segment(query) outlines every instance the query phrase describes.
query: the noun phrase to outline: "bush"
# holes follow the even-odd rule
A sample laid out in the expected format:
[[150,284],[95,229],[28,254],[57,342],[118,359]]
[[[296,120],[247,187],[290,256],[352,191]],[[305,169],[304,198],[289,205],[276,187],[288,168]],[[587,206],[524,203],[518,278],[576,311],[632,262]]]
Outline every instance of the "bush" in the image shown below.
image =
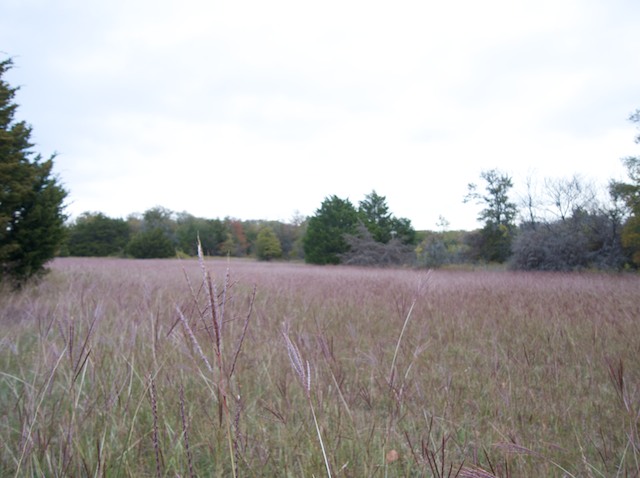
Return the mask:
[[567,271],[589,268],[608,269],[621,269],[626,261],[615,226],[606,215],[576,212],[570,219],[547,223],[531,224],[521,227],[512,245],[513,253],[510,262],[511,268],[525,270],[544,270]]
[[347,265],[378,266],[390,266],[408,264],[415,262],[415,255],[412,247],[403,244],[400,239],[394,238],[387,243],[377,242],[370,231],[361,223],[358,227],[358,234],[345,234],[344,238],[349,247],[348,251],[340,255],[340,262]]

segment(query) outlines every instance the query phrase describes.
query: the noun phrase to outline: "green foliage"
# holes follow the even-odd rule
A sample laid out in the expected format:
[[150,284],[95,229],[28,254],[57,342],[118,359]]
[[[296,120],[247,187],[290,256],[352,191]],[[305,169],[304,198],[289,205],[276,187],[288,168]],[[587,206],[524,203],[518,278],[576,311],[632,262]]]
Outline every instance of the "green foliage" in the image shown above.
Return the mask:
[[630,251],[631,259],[636,267],[640,267],[640,215],[636,214],[628,219],[624,226],[622,233],[622,245]]
[[394,238],[398,238],[403,244],[415,244],[416,234],[409,219],[403,218],[396,218],[389,210],[385,196],[379,196],[374,189],[372,192],[366,195],[364,200],[359,203],[358,214],[359,218],[371,234],[375,241],[386,244]]
[[227,230],[226,237],[220,246],[220,251],[222,255],[240,257],[245,256],[249,253],[251,245],[247,237],[243,223],[239,219],[226,218],[225,223]]
[[509,227],[513,226],[517,212],[517,208],[515,204],[511,202],[508,195],[513,185],[511,177],[495,169],[481,172],[481,177],[485,182],[485,191],[483,195],[477,191],[477,185],[473,184],[468,184],[468,194],[464,202],[473,200],[485,207],[479,213],[478,219],[486,224],[495,226],[504,225]]
[[10,59],[0,62],[0,278],[9,278],[20,283],[32,276],[44,272],[44,265],[53,258],[64,238],[64,225],[63,202],[67,194],[52,172],[54,156],[43,161],[40,155],[33,156],[32,145],[30,141],[31,127],[24,122],[14,122],[14,116],[18,105],[12,102],[18,88],[11,88],[3,78],[5,74],[12,66],[12,62]]
[[176,236],[177,225],[174,216],[173,212],[163,207],[157,206],[144,212],[141,218],[140,217],[130,216],[129,223],[132,230],[132,236],[126,248],[126,252],[131,256],[135,258],[166,258],[175,256],[177,243]]
[[145,230],[136,234],[129,242],[127,248],[128,254],[135,258],[141,259],[152,258],[167,258],[175,256],[176,252],[174,244],[162,229],[156,228]]
[[411,223],[410,219],[406,218],[401,218],[391,217],[391,226],[392,236],[398,239],[404,244],[411,245],[415,245],[417,242],[417,236],[416,232]]
[[343,200],[335,196],[326,198],[314,216],[309,219],[303,239],[304,254],[306,262],[318,264],[337,264],[341,262],[352,264],[383,265],[413,262],[413,252],[405,246],[416,244],[416,233],[408,219],[394,217],[389,210],[385,197],[377,194],[375,189],[361,201],[357,210],[349,200]]
[[302,258],[304,254],[301,248],[300,244],[303,228],[298,224],[285,223],[277,221],[269,222],[269,226],[273,229],[281,244],[283,257],[290,259]]
[[[627,170],[629,182],[621,182],[613,181],[610,185],[610,192],[613,197],[620,197],[625,203],[627,210],[628,218],[622,230],[622,242],[624,246],[628,251],[632,261],[636,267],[640,267],[640,156],[628,157],[622,160]],[[636,110],[628,119],[640,126],[640,110]],[[640,134],[635,138],[635,142],[640,144]]]
[[515,226],[515,219],[517,212],[517,207],[509,198],[509,192],[513,186],[511,177],[495,169],[481,172],[481,177],[485,183],[485,193],[479,193],[476,184],[468,184],[468,193],[463,202],[473,201],[484,206],[477,219],[485,223],[481,231],[481,238],[475,245],[479,247],[478,255],[482,260],[493,262],[505,262],[510,256],[511,243]]
[[354,206],[348,199],[344,200],[334,195],[325,199],[320,207],[309,221],[303,243],[306,262],[316,264],[339,264],[341,255],[348,251],[349,247],[343,235],[356,233],[356,226],[358,222],[358,214]]
[[392,237],[391,215],[386,201],[386,197],[378,195],[374,189],[371,193],[366,195],[364,200],[360,201],[358,210],[358,214],[360,219],[376,242],[385,243],[389,242]]
[[227,238],[229,229],[225,223],[219,219],[206,219],[193,216],[185,212],[178,214],[176,222],[177,226],[175,231],[178,249],[190,256],[197,256],[197,249],[198,239],[199,237],[204,254],[208,256],[220,255],[222,245]]
[[174,213],[170,210],[161,206],[157,206],[152,208],[151,208],[144,212],[142,218],[143,223],[142,224],[143,229],[147,230],[152,229],[161,229],[169,238],[174,239],[176,227],[176,222],[174,218]]
[[486,224],[481,231],[482,240],[481,245],[481,256],[484,261],[502,263],[508,260],[511,254],[511,245],[513,237],[513,226],[509,226],[505,224],[492,224]]
[[282,256],[282,249],[280,241],[271,227],[265,226],[259,231],[255,244],[255,251],[257,259],[269,261]]
[[102,213],[94,213],[86,212],[79,216],[73,225],[69,227],[67,243],[68,251],[69,255],[76,256],[93,256],[102,257],[122,254],[129,240],[129,226],[125,220],[121,219],[115,219],[108,217]]
[[620,182],[613,182],[610,186],[611,191],[623,199],[630,213],[636,213],[640,212],[640,157],[627,157],[622,160],[627,170],[630,181],[626,183]]

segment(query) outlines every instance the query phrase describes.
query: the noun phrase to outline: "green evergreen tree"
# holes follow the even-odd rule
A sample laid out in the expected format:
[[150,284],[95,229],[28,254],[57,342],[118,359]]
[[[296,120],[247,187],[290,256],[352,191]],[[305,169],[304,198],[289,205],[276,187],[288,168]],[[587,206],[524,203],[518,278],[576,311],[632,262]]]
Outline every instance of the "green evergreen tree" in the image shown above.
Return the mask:
[[270,226],[264,226],[259,232],[256,239],[255,246],[256,257],[261,260],[269,261],[275,258],[278,258],[282,256],[282,250],[281,243],[274,231]]
[[392,237],[398,239],[402,243],[408,245],[415,245],[417,242],[417,234],[411,223],[411,220],[407,218],[397,218],[392,215],[391,222],[391,231]]
[[396,218],[389,210],[385,196],[379,196],[374,189],[372,192],[366,195],[364,200],[359,203],[358,214],[360,219],[372,236],[375,241],[385,244],[389,243],[393,239],[397,239],[404,244],[415,244],[416,240],[416,233],[409,219],[403,218]]
[[355,234],[358,221],[358,212],[348,199],[344,200],[334,195],[325,199],[321,206],[309,220],[303,243],[306,262],[316,264],[339,264],[340,256],[349,250],[349,246],[344,237],[345,234]]
[[374,189],[372,192],[366,195],[364,200],[360,201],[358,210],[358,214],[360,219],[371,235],[376,242],[385,243],[389,242],[392,238],[392,226],[391,222],[392,216],[386,201],[386,197],[378,195]]
[[52,172],[54,156],[46,160],[32,151],[33,145],[30,141],[32,128],[23,121],[17,122],[13,120],[18,106],[13,101],[18,88],[12,88],[4,79],[4,75],[12,66],[12,60],[8,59],[0,62],[0,280],[10,278],[20,283],[32,276],[43,272],[45,264],[52,259],[64,238],[65,229],[64,224],[65,219],[63,203],[67,193]]

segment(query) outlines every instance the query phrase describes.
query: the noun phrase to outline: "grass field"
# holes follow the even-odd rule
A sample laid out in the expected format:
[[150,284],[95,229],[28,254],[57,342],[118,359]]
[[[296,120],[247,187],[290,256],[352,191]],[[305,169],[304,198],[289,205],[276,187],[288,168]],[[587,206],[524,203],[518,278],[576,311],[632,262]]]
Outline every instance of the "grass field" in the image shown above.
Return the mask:
[[382,270],[241,261],[205,261],[202,268],[197,260],[136,261],[120,259],[70,259],[57,259],[43,282],[20,291],[1,289],[0,300],[0,476],[192,476],[391,477],[396,476],[527,477],[591,477],[640,476],[640,277],[634,275],[517,273],[496,271],[444,271]]

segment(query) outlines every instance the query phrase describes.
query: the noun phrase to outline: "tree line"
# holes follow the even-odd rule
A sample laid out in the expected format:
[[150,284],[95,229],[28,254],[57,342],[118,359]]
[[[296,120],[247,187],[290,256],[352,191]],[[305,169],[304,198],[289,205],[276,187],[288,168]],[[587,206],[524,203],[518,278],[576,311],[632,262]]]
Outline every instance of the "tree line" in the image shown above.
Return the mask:
[[[16,104],[13,100],[18,88],[12,88],[2,77],[13,65],[10,59],[0,62],[0,281],[9,279],[18,284],[44,271],[44,265],[56,255],[91,256],[127,256],[137,258],[154,258],[196,255],[198,241],[208,256],[254,257],[261,260],[302,260],[314,264],[342,264],[368,266],[397,266],[438,267],[459,263],[505,263],[514,269],[535,270],[572,270],[590,268],[617,270],[640,267],[640,157],[623,158],[629,180],[608,182],[607,199],[600,198],[594,185],[577,176],[567,179],[546,179],[540,184],[527,180],[524,195],[513,198],[513,180],[509,175],[496,169],[482,171],[479,184],[469,184],[463,202],[481,205],[478,220],[483,226],[473,231],[449,231],[444,217],[439,221],[439,231],[415,231],[409,219],[396,217],[389,209],[385,198],[373,190],[356,205],[347,198],[328,196],[310,218],[296,217],[291,222],[252,220],[199,218],[185,212],[176,213],[160,206],[123,218],[111,218],[100,212],[86,212],[68,224],[63,202],[68,194],[52,171],[55,156],[44,159],[33,151],[30,126],[25,121],[15,121]],[[640,126],[640,109],[628,119]],[[640,144],[640,133],[634,140]]]
[[[197,240],[201,242],[204,253],[211,256],[253,257],[262,260],[282,259],[299,260],[314,264],[339,264],[369,266],[407,266],[435,268],[453,264],[501,263],[520,270],[563,270],[596,269],[617,270],[640,267],[640,243],[638,231],[638,184],[613,181],[609,182],[607,198],[602,198],[594,184],[577,175],[570,178],[546,178],[539,184],[529,177],[523,194],[512,199],[513,179],[506,173],[493,169],[481,172],[479,184],[469,184],[463,202],[480,204],[478,219],[483,226],[473,231],[449,231],[446,219],[440,217],[440,231],[415,231],[409,219],[396,217],[390,210],[386,198],[374,190],[356,205],[347,198],[328,196],[310,218],[297,217],[289,223],[274,221],[243,221],[235,219],[206,219],[157,207],[125,219],[111,219],[100,213],[85,213],[69,226],[63,253],[76,256],[125,255],[136,258],[187,256],[195,256]],[[625,158],[624,162],[631,178],[638,177],[638,158]]]
[[206,256],[256,257],[261,260],[282,259],[302,259],[300,234],[303,229],[302,218],[295,219],[291,222],[252,220],[245,221],[233,218],[211,219],[197,217],[185,212],[176,213],[160,205],[139,214],[131,214],[126,219],[109,217],[100,212],[85,212],[67,226],[66,239],[61,248],[60,255],[81,256],[127,256],[135,258],[166,258],[178,256],[196,256],[199,242]]
[[[385,198],[372,191],[355,207],[350,201],[333,196],[327,199],[313,218],[307,218],[297,215],[289,222],[256,220],[241,220],[229,217],[212,219],[193,216],[187,212],[176,213],[162,206],[153,207],[141,214],[131,214],[126,219],[110,217],[100,212],[85,212],[66,226],[65,241],[61,244],[59,256],[126,256],[136,258],[164,258],[197,255],[197,243],[201,245],[204,254],[210,256],[253,257],[262,260],[304,260],[315,264],[362,263],[371,265],[385,263],[385,252],[379,258],[374,254],[369,262],[358,255],[364,253],[360,247],[362,231],[367,231],[366,241],[379,244],[388,252],[394,247],[402,248],[405,254],[410,253],[417,242],[417,234],[408,219],[395,217],[390,212]],[[387,263],[403,263],[407,261],[387,260]]]
[[[518,270],[543,270],[564,271],[589,269],[612,270],[637,269],[640,265],[640,157],[623,158],[629,182],[610,180],[604,198],[597,186],[577,175],[570,178],[545,178],[540,185],[528,177],[523,194],[513,197],[513,180],[509,175],[496,169],[482,171],[479,184],[469,184],[464,202],[478,204],[481,208],[477,217],[482,227],[472,231],[448,231],[446,219],[441,217],[439,223],[441,230],[407,234],[384,208],[373,209],[384,213],[368,221],[362,214],[367,203],[385,204],[385,199],[374,192],[367,196],[357,212],[349,201],[332,196],[326,199],[310,220],[304,241],[307,262],[370,265],[406,265],[435,268],[453,264],[499,263]],[[388,224],[386,236],[376,235],[380,224]],[[640,124],[640,112],[636,111],[629,120]],[[401,220],[402,224],[410,226],[409,220]],[[640,134],[635,141],[640,143]]]

